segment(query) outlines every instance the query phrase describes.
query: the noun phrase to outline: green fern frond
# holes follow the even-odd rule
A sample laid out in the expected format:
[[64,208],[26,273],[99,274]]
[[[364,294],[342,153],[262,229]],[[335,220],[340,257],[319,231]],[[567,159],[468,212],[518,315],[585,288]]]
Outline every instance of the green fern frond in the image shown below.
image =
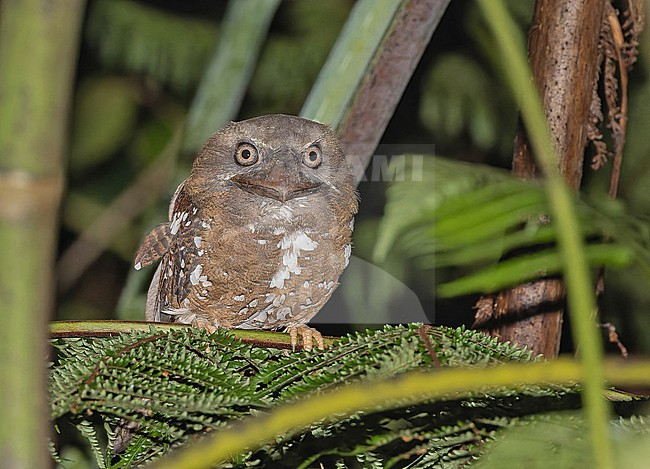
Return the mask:
[[[495,440],[481,449],[483,456],[476,466],[482,469],[508,467],[514,465],[534,468],[549,467],[594,467],[594,462],[589,460],[588,441],[585,437],[587,430],[586,421],[577,413],[563,413],[525,417],[521,419],[504,432],[495,436]],[[650,456],[650,452],[647,448],[650,441],[650,426],[646,418],[637,416],[627,419],[622,418],[611,423],[610,432],[616,435],[614,449],[619,467],[643,467]],[[634,445],[634,451],[628,446]],[[568,440],[572,444],[565,444]]]
[[92,423],[87,421],[81,420],[76,423],[75,426],[80,433],[88,442],[99,468],[106,468],[106,459],[98,436],[97,431]]
[[[61,339],[56,342],[58,356],[51,369],[50,386],[53,419],[71,419],[88,440],[98,463],[114,460],[114,467],[131,467],[159,457],[173,447],[184,444],[208,431],[220,429],[245,416],[257,414],[280,404],[351,382],[397,376],[407,371],[430,368],[435,362],[443,366],[483,366],[511,361],[533,361],[530,352],[473,331],[412,325],[354,334],[343,338],[326,351],[290,353],[245,345],[223,330],[211,335],[192,328],[167,332],[153,329],[148,333],[134,333],[105,338]],[[471,459],[482,442],[489,440],[498,426],[482,423],[483,418],[495,418],[494,409],[507,408],[509,414],[522,415],[548,408],[547,399],[574,406],[566,397],[576,396],[574,388],[551,386],[547,388],[501,389],[490,395],[478,393],[459,398],[451,395],[439,401],[356,414],[339,421],[315,423],[302,435],[278,435],[276,443],[239,456],[232,462],[237,468],[259,463],[263,467],[278,467],[278,460],[289,467],[307,467],[314,461],[356,467],[362,461],[387,467],[405,460],[413,462],[413,467],[427,467],[444,462],[451,467],[459,467]],[[100,437],[98,419],[107,434]],[[105,449],[98,442],[108,441]]]

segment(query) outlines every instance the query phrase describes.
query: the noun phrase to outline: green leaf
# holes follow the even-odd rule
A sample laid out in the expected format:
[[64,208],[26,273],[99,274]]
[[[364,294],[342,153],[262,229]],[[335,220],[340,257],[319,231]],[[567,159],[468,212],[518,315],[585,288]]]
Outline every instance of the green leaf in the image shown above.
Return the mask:
[[[563,261],[557,249],[552,249],[513,258],[454,281],[438,286],[437,293],[444,297],[449,297],[478,292],[494,292],[504,288],[561,272]],[[586,257],[590,265],[617,267],[621,267],[629,264],[633,256],[632,250],[622,245],[600,244],[586,246],[585,251]]]
[[[278,350],[267,350],[245,345],[223,330],[211,335],[193,328],[166,330],[155,329],[105,338],[63,339],[56,342],[58,359],[51,368],[50,389],[53,418],[80,422],[79,428],[92,446],[99,464],[103,454],[111,454],[118,467],[141,464],[165,452],[172,446],[186,443],[205,432],[229,426],[234,421],[268,408],[357,381],[376,381],[417,369],[431,367],[432,356],[421,337],[425,333],[441,366],[482,366],[509,361],[531,361],[530,353],[476,332],[461,329],[423,328],[415,326],[387,327],[379,331],[369,331],[342,338],[325,351],[286,353]],[[334,423],[314,424],[303,438],[287,436],[257,452],[240,455],[241,466],[261,458],[270,465],[281,456],[292,467],[298,467],[304,462],[337,455],[347,461],[367,458],[384,461],[412,451],[414,442],[429,441],[426,447],[440,455],[456,450],[471,441],[478,442],[490,437],[489,431],[478,430],[468,439],[469,422],[452,428],[443,420],[422,416],[423,410],[415,407],[393,416],[389,413],[354,417]],[[101,448],[101,426],[93,426],[99,418],[106,432],[107,452]],[[117,435],[128,444],[122,453],[114,454]],[[446,409],[459,418],[465,411],[460,403]],[[519,392],[511,390],[499,393],[506,398]],[[482,394],[465,402],[484,399]],[[558,390],[558,396],[571,390]]]
[[518,248],[523,248],[540,244],[551,242],[555,240],[555,233],[552,226],[548,225],[536,228],[526,229],[511,233],[505,233],[502,238],[496,239],[482,240],[476,243],[466,244],[450,250],[441,252],[436,252],[434,256],[435,265],[430,265],[431,268],[436,267],[443,267],[455,265],[465,265],[492,260],[499,257],[506,252]]
[[509,196],[480,204],[448,217],[436,217],[434,228],[434,236],[436,240],[446,246],[456,246],[481,240],[501,234],[505,230],[523,222],[536,213],[541,213],[544,209],[544,195],[542,191],[529,191],[515,196]]

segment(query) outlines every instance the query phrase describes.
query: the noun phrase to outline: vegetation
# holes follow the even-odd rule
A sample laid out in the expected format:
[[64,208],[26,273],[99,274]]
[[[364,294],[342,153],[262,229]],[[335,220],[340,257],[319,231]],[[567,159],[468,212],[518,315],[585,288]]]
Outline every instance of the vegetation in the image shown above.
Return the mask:
[[[346,304],[372,306],[374,316],[351,307],[348,326],[329,330],[339,336],[324,353],[286,352],[275,333],[220,332],[213,334],[171,326],[157,328],[125,322],[51,325],[56,338],[49,373],[51,415],[58,432],[50,452],[63,468],[72,464],[125,467],[155,460],[158,467],[209,467],[216,462],[232,467],[446,467],[550,464],[556,467],[637,467],[648,459],[648,423],[637,395],[611,390],[606,395],[621,417],[616,419],[603,396],[605,385],[649,386],[650,366],[646,360],[626,364],[603,358],[603,343],[594,322],[611,323],[609,347],[636,355],[650,351],[648,316],[650,259],[646,158],[647,40],[639,37],[644,6],[636,0],[613,0],[602,18],[623,40],[603,40],[597,52],[602,75],[588,122],[592,171],[586,167],[580,194],[572,194],[560,178],[553,140],[523,52],[535,0],[452,2],[353,0],[314,2],[303,0],[169,3],[165,1],[90,0],[82,23],[82,1],[67,9],[58,1],[48,15],[38,0],[0,3],[0,95],[0,153],[3,157],[0,221],[8,326],[0,329],[0,347],[8,365],[1,372],[0,452],[15,458],[14,468],[44,466],[44,388],[45,324],[51,302],[56,304],[56,319],[141,319],[148,274],[131,270],[131,259],[142,234],[165,217],[165,201],[187,173],[195,151],[213,130],[229,120],[274,112],[299,114],[331,124],[340,134],[348,152],[362,168],[371,156],[348,151],[357,141],[349,120],[374,103],[377,120],[363,118],[365,136],[392,158],[371,163],[361,184],[362,207],[355,234],[355,254],[393,276],[360,275],[339,289]],[[569,321],[578,358],[547,362],[516,346],[464,329],[418,325],[388,327],[408,314],[398,307],[394,277],[416,293],[430,322],[455,325],[470,321],[476,297],[538,279],[562,277],[566,284]],[[390,75],[392,55],[410,23],[404,21],[411,9],[436,3],[430,31],[438,27],[416,70],[427,34],[422,35],[409,62]],[[509,167],[519,115],[544,180],[522,181],[495,167]],[[385,76],[393,77],[393,96],[371,94]],[[23,61],[20,47],[39,46],[34,61]],[[605,293],[596,298],[594,285],[606,267]],[[55,276],[51,272],[56,234],[60,238]],[[628,77],[638,46],[640,67]],[[77,77],[72,72],[79,42],[81,50]],[[353,332],[369,323],[382,323],[372,331]],[[55,278],[58,290],[55,303],[48,295]],[[61,229],[57,232],[55,215],[61,200]],[[55,25],[70,22],[64,35]],[[17,271],[16,252],[24,255]]]

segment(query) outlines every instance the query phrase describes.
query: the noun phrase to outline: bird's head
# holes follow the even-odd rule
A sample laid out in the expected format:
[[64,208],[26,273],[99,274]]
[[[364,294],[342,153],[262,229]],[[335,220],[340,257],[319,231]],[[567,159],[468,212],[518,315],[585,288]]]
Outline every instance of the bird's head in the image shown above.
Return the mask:
[[285,115],[267,115],[229,124],[209,139],[195,161],[191,178],[201,181],[204,191],[233,191],[242,199],[275,204],[287,204],[294,200],[315,195],[330,197],[334,199],[345,199],[345,203],[354,205],[352,212],[356,212],[356,199],[351,171],[342,151],[338,139],[332,130],[326,126],[303,118]]

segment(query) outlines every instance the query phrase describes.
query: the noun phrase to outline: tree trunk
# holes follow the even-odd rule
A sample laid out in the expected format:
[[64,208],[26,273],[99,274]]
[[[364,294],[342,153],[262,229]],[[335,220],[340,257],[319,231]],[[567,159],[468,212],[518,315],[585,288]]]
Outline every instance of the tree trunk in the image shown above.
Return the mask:
[[[534,78],[542,96],[549,125],[559,158],[560,169],[570,187],[577,191],[580,187],[584,162],[584,152],[587,141],[587,127],[593,88],[598,77],[598,47],[601,24],[606,0],[537,0],[529,36],[529,58]],[[516,342],[526,346],[535,353],[541,353],[550,358],[558,355],[561,333],[564,297],[564,285],[559,279],[544,279],[515,287],[499,293],[494,302],[493,318],[497,325],[489,332],[502,340]],[[521,125],[516,135],[513,162],[513,173],[523,179],[530,179],[540,176],[524,131]]]

